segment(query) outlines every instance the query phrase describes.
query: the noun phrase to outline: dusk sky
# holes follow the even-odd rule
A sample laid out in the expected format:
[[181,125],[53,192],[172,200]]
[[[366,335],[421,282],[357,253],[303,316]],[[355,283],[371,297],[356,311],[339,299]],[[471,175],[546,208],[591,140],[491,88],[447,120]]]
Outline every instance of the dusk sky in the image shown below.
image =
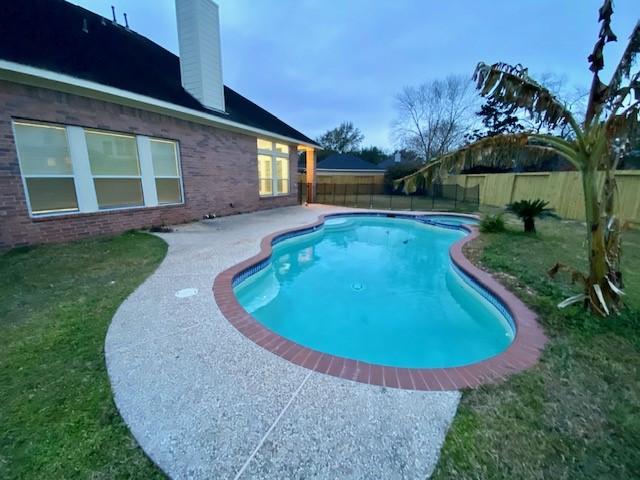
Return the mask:
[[[550,73],[564,76],[569,85],[587,89],[591,81],[586,58],[591,51],[598,31],[597,12],[602,0],[348,0],[219,0],[221,24],[224,83],[311,137],[315,137],[343,121],[352,121],[365,135],[364,144],[393,149],[390,125],[394,117],[394,97],[405,85],[415,85],[451,74],[471,75],[477,61],[523,63],[535,75]],[[127,12],[131,28],[177,54],[178,48],[173,0],[72,0],[77,4],[110,18],[113,4],[119,20],[123,24],[122,13]],[[639,0],[616,0],[612,27],[620,39],[605,50],[608,71],[616,65],[633,26],[640,16]]]

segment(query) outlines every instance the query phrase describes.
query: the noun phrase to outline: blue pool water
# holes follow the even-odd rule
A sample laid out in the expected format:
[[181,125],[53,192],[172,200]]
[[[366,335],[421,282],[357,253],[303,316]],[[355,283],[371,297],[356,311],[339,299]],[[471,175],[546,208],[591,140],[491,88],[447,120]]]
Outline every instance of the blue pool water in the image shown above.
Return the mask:
[[321,352],[380,365],[419,368],[435,368],[467,365],[498,354],[506,349],[513,339],[514,331],[510,320],[471,286],[453,269],[448,252],[450,246],[465,235],[463,231],[429,225],[406,219],[363,215],[327,219],[323,228],[285,240],[274,246],[271,261],[265,268],[241,282],[234,289],[240,304],[267,328],[292,341]]
[[426,215],[425,218],[430,221],[452,225],[475,224],[479,223],[477,220],[470,217],[459,216],[449,215]]

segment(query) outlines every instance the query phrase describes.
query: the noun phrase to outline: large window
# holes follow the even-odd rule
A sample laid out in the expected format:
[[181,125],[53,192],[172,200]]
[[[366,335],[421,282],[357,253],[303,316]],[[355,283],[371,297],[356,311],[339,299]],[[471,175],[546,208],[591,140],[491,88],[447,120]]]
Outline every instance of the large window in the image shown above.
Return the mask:
[[107,209],[121,207],[144,206],[144,201],[142,187],[140,166],[137,149],[136,138],[131,136],[88,130],[85,132],[88,154],[99,209]]
[[258,160],[259,194],[263,196],[283,195],[289,193],[289,146],[287,145],[257,138]]
[[80,127],[49,125],[15,120],[14,129],[18,156],[31,214],[36,216],[74,212],[92,212],[111,209],[178,204],[183,203],[183,195],[177,142],[168,140],[85,129]]
[[33,214],[42,214],[78,211],[78,204],[74,182],[73,166],[71,161],[65,127],[15,122],[14,128],[20,165],[25,185],[30,208]]

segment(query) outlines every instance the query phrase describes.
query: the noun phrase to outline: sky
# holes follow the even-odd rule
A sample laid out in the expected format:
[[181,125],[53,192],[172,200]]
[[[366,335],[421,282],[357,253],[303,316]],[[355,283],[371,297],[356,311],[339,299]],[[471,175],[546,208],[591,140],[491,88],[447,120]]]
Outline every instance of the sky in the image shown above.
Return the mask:
[[[345,121],[351,121],[364,133],[364,145],[374,145],[390,150],[395,146],[390,127],[395,116],[394,99],[404,86],[416,85],[452,74],[471,75],[478,61],[521,63],[534,75],[553,74],[564,78],[569,88],[589,89],[591,78],[587,62],[598,32],[597,11],[603,0],[219,0],[224,83],[312,138]],[[115,5],[118,21],[124,23],[122,14],[126,12],[132,29],[178,55],[174,0],[70,0],[75,3],[111,19],[111,5]],[[633,27],[640,17],[640,2],[636,0],[616,0],[612,27],[620,40],[605,49],[605,80],[618,61]]]

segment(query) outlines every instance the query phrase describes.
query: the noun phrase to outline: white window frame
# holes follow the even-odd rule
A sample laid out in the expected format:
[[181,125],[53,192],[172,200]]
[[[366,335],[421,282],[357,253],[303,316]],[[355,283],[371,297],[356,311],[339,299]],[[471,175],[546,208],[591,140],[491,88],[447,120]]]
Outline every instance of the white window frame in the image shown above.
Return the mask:
[[[65,215],[76,214],[80,212],[80,202],[77,185],[75,180],[77,175],[75,167],[72,160],[72,174],[24,174],[18,150],[18,144],[15,125],[23,125],[47,128],[57,128],[65,130],[68,154],[71,156],[71,148],[68,133],[63,125],[16,119],[12,121],[12,130],[20,171],[26,202],[30,216],[39,217],[55,215]],[[75,192],[77,208],[73,209],[53,210],[36,213],[32,213],[32,209],[27,180],[33,178],[70,178],[74,180]]]
[[[271,156],[272,184],[272,193],[268,194],[264,194],[260,193],[260,184],[259,161],[257,156],[256,158],[256,164],[258,168],[258,189],[260,198],[265,198],[281,196],[287,196],[291,194],[291,166],[290,153],[291,145],[281,142],[277,142],[262,138],[257,138],[256,143],[257,145],[259,139],[260,141],[269,142],[271,145],[271,149],[267,149],[257,148],[257,155]],[[287,193],[277,193],[277,182],[282,179],[277,176],[277,160],[278,158],[287,160],[288,164],[287,187]],[[287,153],[280,152],[276,150],[276,144],[282,145],[286,145],[288,149]]]
[[[155,175],[155,171],[152,179],[153,181],[153,190],[156,191],[155,179],[177,179],[179,182],[180,194],[181,202],[165,203],[160,203],[156,193],[156,201],[158,205],[162,206],[179,205],[184,203],[184,190],[180,156],[179,142],[162,138],[150,137],[146,137],[149,142],[149,151],[150,153],[150,145],[151,141],[170,143],[174,146],[175,157],[177,165],[177,176]],[[153,172],[152,156],[149,153],[149,158],[151,159],[151,168]]]
[[[71,126],[33,120],[15,119],[11,122],[20,168],[20,172],[30,218],[40,218],[128,210],[181,205],[185,205],[185,195],[180,154],[180,144],[177,140],[155,137],[150,137],[100,129]],[[55,175],[47,174],[31,175],[23,173],[18,151],[15,124],[62,128],[66,130],[67,144],[72,163],[73,174]],[[115,135],[133,137],[136,141],[140,176],[92,175],[86,139],[86,131]],[[26,179],[39,178],[73,178],[78,209],[69,210],[57,210],[40,213],[34,213],[32,209]],[[179,178],[181,201],[177,203],[159,204],[155,184],[156,177],[154,173],[150,147],[150,140],[166,141],[174,144],[179,177],[165,177],[167,178]],[[141,180],[144,205],[103,208],[99,209],[94,182],[95,178],[113,178],[120,179],[133,178]],[[161,176],[156,178],[165,178]]]
[[[137,175],[111,175],[93,174],[91,171],[91,182],[95,192],[95,179],[114,179],[118,180],[131,179],[140,181],[140,187],[142,191],[142,204],[140,205],[121,206],[109,207],[101,207],[97,204],[98,211],[109,211],[123,209],[142,208],[152,206],[147,200],[144,188],[142,163],[136,135],[126,134],[97,129],[92,129],[88,128],[84,129],[85,137],[85,142],[87,133],[93,134],[128,138],[133,140],[136,146],[136,151],[139,174]],[[96,193],[96,201],[97,199],[97,191]],[[90,165],[90,158],[89,160],[89,167]]]

